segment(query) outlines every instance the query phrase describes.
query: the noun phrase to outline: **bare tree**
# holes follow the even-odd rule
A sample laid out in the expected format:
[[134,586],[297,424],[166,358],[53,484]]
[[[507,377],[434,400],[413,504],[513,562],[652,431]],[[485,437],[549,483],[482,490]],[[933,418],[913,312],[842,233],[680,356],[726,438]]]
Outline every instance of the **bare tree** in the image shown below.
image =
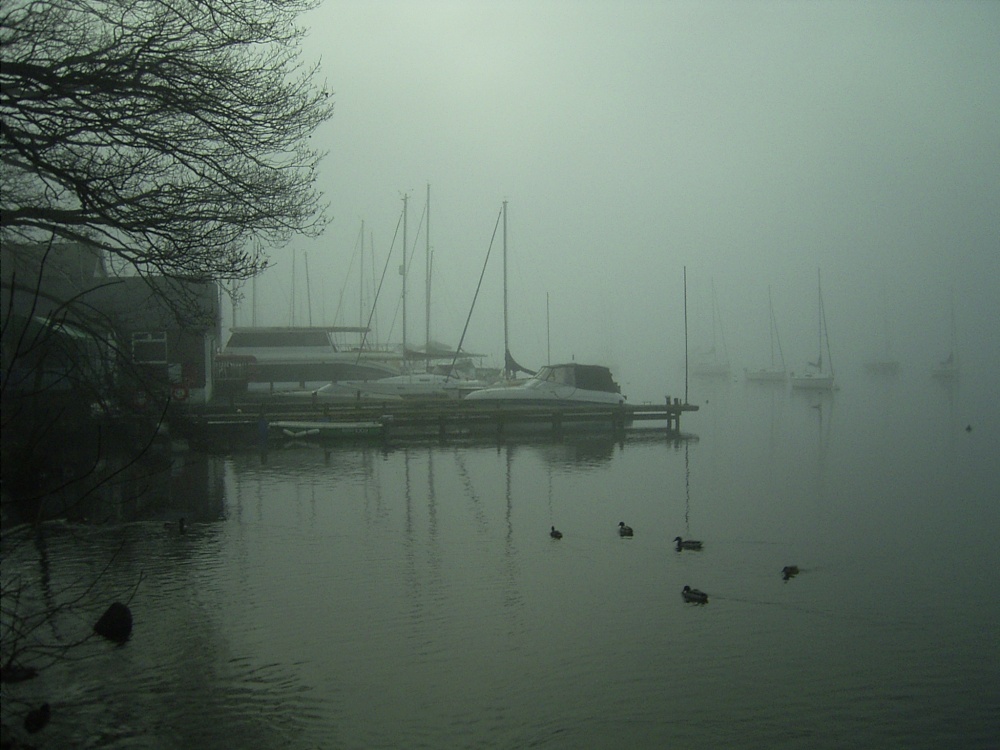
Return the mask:
[[304,31],[295,21],[315,0],[0,0],[0,237],[5,241],[44,241],[50,237],[94,244],[142,274],[192,280],[248,278],[266,265],[265,246],[281,244],[297,233],[316,234],[325,226],[323,199],[314,187],[316,166],[323,155],[307,143],[314,129],[333,114],[329,92],[317,82],[317,67],[302,64],[298,46]]
[[[100,250],[116,266],[144,276],[176,280],[174,297],[183,293],[184,283],[248,278],[267,264],[264,249],[300,234],[318,234],[325,224],[323,198],[315,189],[315,172],[322,154],[310,147],[309,137],[333,112],[329,92],[317,79],[318,69],[300,61],[298,18],[318,0],[0,0],[0,241],[13,258],[19,246],[51,247],[54,243],[81,243]],[[106,425],[107,417],[91,414],[107,392],[101,351],[114,340],[102,332],[109,328],[81,294],[59,295],[42,283],[45,259],[37,270],[24,274],[4,260],[2,412],[4,483],[0,495],[4,555],[28,541],[42,518],[79,512],[80,504],[147,459],[148,440]],[[5,566],[0,602],[0,683],[27,678],[67,651],[77,640],[39,641],[40,627],[71,610],[88,609],[92,584],[36,607],[25,604],[34,585]],[[25,715],[26,732],[45,726],[48,704]],[[14,300],[29,297],[25,309],[15,309]],[[81,447],[72,462],[65,446]],[[28,521],[22,526],[7,528],[14,517]],[[7,514],[15,505],[29,512]],[[1,729],[7,741],[7,711]],[[112,437],[127,445],[107,446]]]

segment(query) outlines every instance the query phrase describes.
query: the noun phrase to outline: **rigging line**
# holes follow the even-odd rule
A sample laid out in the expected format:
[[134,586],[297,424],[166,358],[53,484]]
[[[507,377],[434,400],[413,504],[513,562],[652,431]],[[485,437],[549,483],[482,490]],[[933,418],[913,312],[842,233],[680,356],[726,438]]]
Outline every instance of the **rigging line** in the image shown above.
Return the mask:
[[366,329],[363,334],[355,364],[359,363],[362,355],[370,326],[372,317],[374,314],[378,299],[392,253],[402,220],[402,213],[400,213],[393,239],[390,247],[375,296]]
[[[419,240],[421,228],[423,227],[424,219],[427,210],[426,205],[423,211],[415,233],[413,245],[408,257],[406,254],[406,247],[403,248],[404,254],[404,266],[403,264],[404,273],[408,273],[411,266],[413,257],[416,251],[417,241]],[[402,298],[397,303],[395,312],[393,318],[393,326],[397,315],[402,304]],[[406,361],[406,356],[405,341],[403,354],[404,362]],[[404,277],[404,285],[405,283],[405,275]]]
[[471,320],[471,316],[482,284],[490,254],[492,249],[503,212],[502,207],[497,218],[491,239],[481,273],[465,324],[448,373],[446,373],[446,382],[454,368],[457,361],[458,355],[461,350],[468,327]]
[[360,248],[360,254],[359,265],[363,265],[363,231],[364,225],[362,221],[362,225],[359,229],[359,235],[352,250],[352,254],[348,269],[344,277],[344,281],[333,320],[333,325],[337,325],[340,318],[340,314],[346,292],[346,288],[352,272],[355,258],[359,256],[359,246]]

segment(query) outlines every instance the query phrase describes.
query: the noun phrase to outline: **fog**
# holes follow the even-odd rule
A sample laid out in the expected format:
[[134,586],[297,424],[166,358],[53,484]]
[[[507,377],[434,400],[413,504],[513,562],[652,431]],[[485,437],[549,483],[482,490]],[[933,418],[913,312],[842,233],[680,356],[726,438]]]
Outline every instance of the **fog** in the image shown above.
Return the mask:
[[[733,375],[769,361],[768,290],[770,286],[786,359],[793,370],[816,356],[817,272],[820,268],[831,345],[838,372],[857,370],[884,345],[886,326],[904,369],[926,371],[948,353],[952,298],[964,370],[987,373],[1000,367],[1000,4],[987,2],[385,2],[329,0],[306,17],[305,60],[318,62],[336,100],[336,114],[314,136],[314,147],[329,152],[318,177],[333,219],[324,235],[272,251],[273,262],[234,317],[242,326],[251,323],[249,296],[255,297],[258,325],[359,324],[358,243],[362,220],[381,275],[407,193],[410,270],[407,283],[407,339],[411,345],[425,342],[425,229],[421,219],[430,185],[432,273],[431,337],[455,346],[466,322],[503,200],[508,202],[508,288],[511,351],[527,368],[564,360],[609,364],[632,402],[683,392],[684,268],[687,272],[688,328],[692,352],[711,341],[711,286],[715,287]],[[502,240],[498,230],[464,346],[503,363]],[[377,308],[378,338],[401,341],[401,238],[397,239]],[[369,257],[365,285],[373,284]]]

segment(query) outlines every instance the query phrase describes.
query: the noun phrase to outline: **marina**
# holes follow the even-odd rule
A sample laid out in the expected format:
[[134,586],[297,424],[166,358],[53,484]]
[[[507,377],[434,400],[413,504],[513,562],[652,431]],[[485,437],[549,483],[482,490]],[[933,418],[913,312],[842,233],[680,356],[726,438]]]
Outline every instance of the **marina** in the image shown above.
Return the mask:
[[292,403],[272,400],[244,401],[225,406],[187,407],[171,413],[170,432],[198,443],[212,444],[221,441],[233,443],[264,442],[287,439],[344,440],[438,439],[443,440],[468,437],[504,437],[523,433],[548,434],[556,436],[577,432],[601,432],[623,436],[634,430],[680,435],[682,414],[699,410],[699,406],[668,398],[661,404],[583,404],[571,406],[440,400],[379,401],[368,399],[345,405],[324,403]]

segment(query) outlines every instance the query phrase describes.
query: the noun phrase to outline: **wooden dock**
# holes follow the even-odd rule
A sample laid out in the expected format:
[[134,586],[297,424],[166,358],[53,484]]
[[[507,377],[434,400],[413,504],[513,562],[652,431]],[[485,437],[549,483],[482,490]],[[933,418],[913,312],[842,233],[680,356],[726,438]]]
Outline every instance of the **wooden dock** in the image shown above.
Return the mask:
[[658,404],[609,406],[599,405],[569,406],[515,406],[453,400],[356,401],[345,404],[329,403],[290,403],[277,399],[265,399],[228,405],[183,409],[170,419],[179,432],[200,440],[232,440],[258,442],[291,439],[347,440],[399,440],[424,438],[503,437],[526,433],[547,434],[558,436],[583,432],[604,432],[623,435],[634,429],[680,435],[681,414],[698,410],[699,406],[680,403],[679,399]]

